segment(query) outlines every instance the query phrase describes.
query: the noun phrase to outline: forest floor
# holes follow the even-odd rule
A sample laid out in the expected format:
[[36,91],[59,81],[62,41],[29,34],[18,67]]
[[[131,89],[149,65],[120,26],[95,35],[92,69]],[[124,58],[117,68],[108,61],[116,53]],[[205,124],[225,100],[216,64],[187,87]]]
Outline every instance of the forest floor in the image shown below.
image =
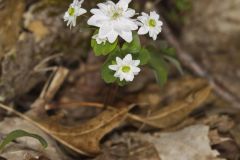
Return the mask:
[[[150,70],[144,69],[132,84],[124,87],[119,87],[105,84],[101,78],[100,69],[104,59],[94,56],[88,42],[91,31],[67,28],[63,22],[62,16],[69,3],[52,0],[33,1],[29,0],[0,0],[0,17],[4,17],[0,26],[0,56],[1,60],[0,109],[0,139],[4,138],[6,134],[16,129],[21,129],[41,136],[48,142],[48,146],[45,150],[36,140],[26,137],[15,140],[0,153],[0,160],[120,160],[240,160],[240,93],[240,49],[239,44],[240,36],[240,0],[225,0],[221,3],[217,0],[192,1],[188,0],[168,0],[146,2],[142,0],[142,4],[134,2],[135,7],[148,10],[155,7],[161,13],[164,26],[160,38],[153,45],[160,46],[159,51],[164,52],[175,51],[185,73],[181,75],[175,67],[169,67],[169,80],[164,86],[160,86],[156,83],[154,75]],[[89,8],[99,1],[86,2]],[[143,43],[147,39],[141,39]]]

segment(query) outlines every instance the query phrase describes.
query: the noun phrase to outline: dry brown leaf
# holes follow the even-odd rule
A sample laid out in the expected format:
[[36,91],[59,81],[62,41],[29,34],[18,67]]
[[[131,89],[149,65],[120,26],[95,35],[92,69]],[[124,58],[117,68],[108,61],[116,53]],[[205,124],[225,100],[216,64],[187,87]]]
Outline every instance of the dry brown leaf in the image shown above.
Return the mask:
[[28,121],[41,129],[50,135],[55,139],[64,145],[76,152],[85,155],[89,156],[93,156],[97,154],[101,151],[99,145],[100,140],[107,134],[115,128],[119,126],[126,117],[129,110],[133,107],[108,108],[100,114],[94,118],[88,121],[81,125],[75,126],[64,126],[58,123],[55,118],[50,118],[46,116],[41,116],[37,117],[33,113],[34,117],[31,116],[30,112],[27,113],[30,115],[25,115],[15,110],[8,106],[4,105],[0,103],[0,107],[10,112],[12,112]]
[[205,86],[197,90],[191,92],[188,96],[183,99],[177,101],[163,108],[153,112],[147,117],[140,117],[132,115],[130,115],[131,118],[142,122],[150,126],[152,126],[158,128],[166,128],[176,124],[180,122],[190,114],[193,110],[197,108],[203,103],[204,103],[209,96],[211,92],[211,87],[209,86]]
[[85,123],[81,125],[77,126],[69,127],[61,125],[58,123],[54,121],[50,120],[46,120],[44,121],[39,119],[35,119],[36,125],[43,130],[49,134],[54,138],[64,145],[77,152],[78,153],[89,156],[97,154],[100,152],[99,142],[104,136],[115,128],[120,125],[120,124],[125,118],[128,112],[128,107],[124,108],[116,109],[109,109],[102,112],[101,114]]
[[194,89],[200,88],[203,86],[208,84],[209,83],[205,80],[207,79],[198,78],[187,75],[184,76],[176,79],[173,79],[166,84],[163,88],[160,88],[158,84],[151,84],[147,85],[145,89],[138,94],[138,97],[136,101],[138,103],[146,103],[150,105],[151,106],[157,106],[163,102],[169,102],[174,101],[177,99],[181,99],[185,97],[190,92]]

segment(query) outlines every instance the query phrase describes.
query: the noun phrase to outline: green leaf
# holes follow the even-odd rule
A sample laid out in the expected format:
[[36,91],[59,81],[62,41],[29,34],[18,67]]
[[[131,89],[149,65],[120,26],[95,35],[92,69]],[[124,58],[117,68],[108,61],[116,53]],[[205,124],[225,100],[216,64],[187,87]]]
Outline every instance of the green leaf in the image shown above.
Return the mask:
[[108,61],[105,63],[104,64],[102,68],[101,74],[103,79],[106,83],[112,83],[116,81],[116,77],[114,77],[114,71],[111,70],[107,67],[111,64],[108,63]]
[[109,65],[115,64],[116,62],[115,63],[116,56],[120,53],[120,49],[118,47],[111,53],[113,54],[110,54],[104,63],[101,70],[101,75],[103,79],[106,83],[112,83],[116,81],[117,79],[118,78],[114,77],[114,74],[115,72],[109,69]]
[[[118,42],[117,38],[116,41],[113,43],[111,43],[107,41],[106,41],[105,45],[104,43],[98,44],[96,40],[92,38],[91,41],[91,46],[93,49],[96,56],[107,55],[110,53],[117,47]],[[94,33],[94,35],[98,33],[98,31]]]
[[174,57],[172,58],[177,58],[176,53],[176,52],[175,48],[164,46],[166,47],[161,47],[160,49],[161,53],[167,56]]
[[143,47],[139,53],[138,57],[136,58],[140,60],[140,65],[144,65],[148,63],[150,59],[150,52],[146,49],[144,48]]
[[0,144],[0,150],[1,150],[8,144],[14,140],[18,138],[25,137],[31,137],[37,139],[45,149],[48,145],[46,141],[40,136],[36,134],[29,133],[23,130],[16,130],[11,132],[3,139],[3,140]]
[[166,59],[175,66],[182,75],[184,74],[184,72],[179,61],[176,59],[170,56],[164,56],[165,60]]
[[125,42],[122,47],[122,50],[126,51],[124,52],[133,53],[138,53],[141,49],[141,45],[140,40],[138,34],[134,32],[133,34],[133,38],[132,42],[129,43]]
[[157,80],[160,85],[164,85],[166,83],[168,76],[168,71],[166,65],[166,63],[162,57],[153,52],[150,52],[150,57],[151,55],[150,59],[149,64],[154,71],[155,75]]

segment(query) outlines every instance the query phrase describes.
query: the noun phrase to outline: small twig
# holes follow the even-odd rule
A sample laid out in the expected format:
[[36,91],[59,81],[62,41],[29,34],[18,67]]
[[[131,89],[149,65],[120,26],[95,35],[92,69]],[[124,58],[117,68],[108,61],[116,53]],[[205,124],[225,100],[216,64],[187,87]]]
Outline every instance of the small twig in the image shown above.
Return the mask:
[[48,104],[48,108],[47,106],[48,109],[65,108],[68,109],[72,108],[81,107],[91,107],[98,108],[102,109],[104,105],[105,104],[93,102],[82,102],[76,101],[72,101],[70,102],[61,102],[52,104]]
[[161,19],[164,21],[163,34],[168,42],[175,48],[177,52],[176,52],[179,58],[185,66],[192,70],[192,71],[198,75],[207,79],[209,79],[208,80],[210,84],[214,89],[217,94],[222,97],[226,100],[233,104],[233,107],[240,108],[240,99],[225,87],[220,81],[216,79],[206,71],[206,69],[196,62],[192,56],[184,50],[180,44],[177,39],[174,35],[164,19]]
[[47,104],[52,100],[59,89],[63,83],[67,76],[69,72],[69,70],[63,67],[58,67],[60,68],[57,68],[55,73],[52,74],[47,82],[46,82],[44,87],[39,97],[31,106],[32,109],[27,114],[34,115],[38,116],[36,115],[43,113],[45,110],[46,104]]
[[48,101],[52,100],[55,95],[63,83],[67,76],[69,72],[69,70],[63,67],[59,67],[56,72],[49,86],[48,87],[47,92],[45,92],[44,99]]

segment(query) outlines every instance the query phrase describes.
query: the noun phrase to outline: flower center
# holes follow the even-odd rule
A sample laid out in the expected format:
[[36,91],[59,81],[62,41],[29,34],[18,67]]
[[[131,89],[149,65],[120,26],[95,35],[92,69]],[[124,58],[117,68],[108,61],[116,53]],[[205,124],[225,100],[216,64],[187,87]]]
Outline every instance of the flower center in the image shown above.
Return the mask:
[[156,21],[154,19],[150,19],[149,22],[149,26],[151,27],[155,27],[156,25]]
[[121,8],[112,8],[112,9],[111,13],[112,11],[111,18],[112,20],[116,20],[120,18],[122,16],[122,12],[123,12]]
[[69,15],[72,16],[74,15],[75,11],[76,10],[72,7],[71,6],[68,10]]
[[131,70],[130,66],[125,65],[127,66],[122,66],[121,70],[123,71],[121,72],[127,73]]

